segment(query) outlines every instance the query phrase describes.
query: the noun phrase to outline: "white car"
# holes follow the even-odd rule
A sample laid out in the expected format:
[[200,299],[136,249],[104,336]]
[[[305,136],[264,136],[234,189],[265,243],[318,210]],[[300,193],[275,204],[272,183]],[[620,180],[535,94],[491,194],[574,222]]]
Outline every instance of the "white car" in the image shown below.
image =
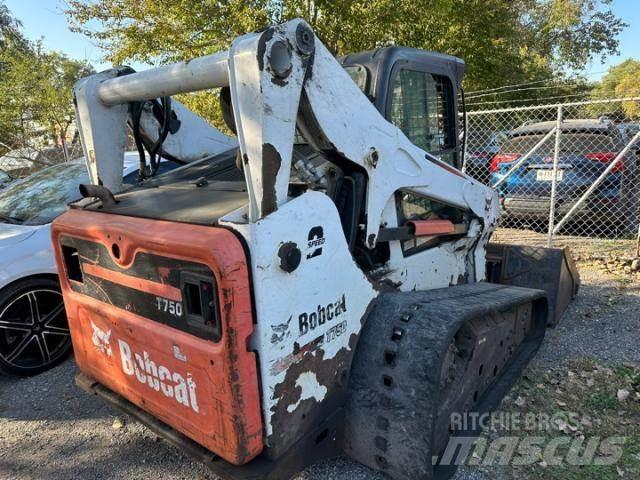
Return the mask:
[[[51,242],[51,222],[67,210],[67,204],[80,198],[79,185],[89,182],[84,159],[73,161],[52,166],[31,175],[0,191],[0,371],[17,375],[32,375],[44,371],[58,363],[70,352],[71,344],[64,308],[57,278],[57,272]],[[138,182],[139,156],[137,152],[125,154],[124,183],[135,186]],[[158,175],[180,165],[167,161],[161,161]]]
[[1,190],[7,186],[12,182],[12,178],[7,174],[4,172],[0,170],[0,190]]

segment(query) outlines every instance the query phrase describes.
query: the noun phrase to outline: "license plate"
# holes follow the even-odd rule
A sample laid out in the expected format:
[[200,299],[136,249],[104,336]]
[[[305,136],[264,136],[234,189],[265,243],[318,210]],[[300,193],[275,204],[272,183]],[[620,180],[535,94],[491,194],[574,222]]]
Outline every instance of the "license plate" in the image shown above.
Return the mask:
[[[553,170],[538,170],[536,175],[538,181],[553,181]],[[559,182],[563,180],[564,172],[563,170],[557,170],[556,180]]]

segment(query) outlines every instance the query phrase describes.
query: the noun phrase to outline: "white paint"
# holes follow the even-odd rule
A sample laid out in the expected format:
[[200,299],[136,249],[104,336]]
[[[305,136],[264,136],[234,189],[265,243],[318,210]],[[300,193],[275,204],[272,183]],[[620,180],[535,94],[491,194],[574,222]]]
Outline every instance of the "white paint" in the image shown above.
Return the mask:
[[92,337],[92,341],[97,350],[102,353],[109,357],[113,356],[112,355],[112,350],[110,342],[111,330],[105,331],[95,325],[96,324],[91,320],[91,325],[93,332]]
[[[116,78],[119,71],[112,69],[79,80],[74,86],[74,95],[76,107],[76,119],[86,161],[92,184],[100,183],[115,193],[122,191],[122,178],[120,174],[122,168],[128,129],[127,121],[129,117],[127,104],[107,106],[99,99],[99,91],[103,82]],[[169,134],[162,147],[162,152],[186,162],[190,162],[221,153],[236,146],[236,140],[227,136],[190,111],[176,100],[172,100],[172,106],[181,125],[177,132]],[[158,124],[150,108],[145,108],[141,118],[141,132],[152,144],[158,139]]]
[[172,349],[174,357],[178,360],[185,362],[187,361],[187,356],[183,353],[178,345],[174,345]]
[[[479,182],[461,173],[453,174],[448,166],[411,143],[402,131],[387,121],[379,112],[321,42],[316,37],[316,50],[314,55],[313,76],[305,85],[304,89],[317,122],[331,143],[350,160],[366,169],[369,179],[367,194],[367,217],[366,238],[376,238],[382,221],[383,212],[394,193],[400,189],[406,189],[465,210],[470,210],[484,220],[485,225],[493,225],[497,212],[492,208],[485,208],[487,197],[497,205],[497,193]],[[368,160],[372,148],[378,152],[379,159],[375,167]]]
[[294,53],[292,57],[292,71],[278,86],[273,83],[273,77],[269,70],[270,47],[277,42],[284,42],[295,46],[297,22],[290,22],[276,27],[272,37],[266,44],[262,59],[265,69],[260,71],[258,61],[258,45],[261,35],[246,35],[234,41],[229,52],[229,71],[232,100],[241,154],[249,161],[244,167],[249,197],[249,220],[255,221],[265,216],[268,212],[263,211],[263,198],[265,194],[263,173],[263,153],[264,145],[269,145],[279,152],[280,164],[274,179],[267,179],[266,184],[271,186],[275,181],[275,201],[278,207],[286,202],[291,165],[292,147],[295,133],[296,119],[303,84],[304,72],[302,65],[302,58]]
[[[341,350],[350,349],[349,339],[360,332],[362,319],[370,303],[378,294],[362,271],[354,262],[348,248],[335,204],[323,193],[309,191],[293,199],[287,197],[296,117],[301,96],[305,95],[326,144],[331,144],[349,161],[362,167],[368,175],[365,236],[373,247],[381,225],[397,227],[394,194],[402,188],[475,214],[466,236],[405,258],[397,241],[390,243],[390,260],[385,267],[386,279],[399,283],[402,290],[442,288],[467,273],[470,283],[484,279],[484,248],[496,224],[499,212],[496,192],[462,173],[452,172],[450,167],[411,143],[399,129],[385,120],[317,37],[312,65],[305,67],[302,56],[293,48],[291,72],[284,81],[273,82],[268,68],[260,71],[257,58],[260,34],[250,34],[235,39],[228,54],[229,80],[240,149],[247,159],[245,174],[249,199],[248,205],[224,217],[220,223],[237,231],[245,238],[250,254],[257,322],[249,347],[258,353],[262,389],[262,405],[267,443],[273,432],[273,413],[286,400],[275,395],[291,366],[323,355],[324,360],[334,359]],[[110,172],[112,167],[100,165],[118,157],[120,131],[94,140],[91,133],[112,131],[108,127],[123,124],[117,110],[107,111],[103,105],[97,105],[89,82],[75,93],[85,95],[78,110],[86,150],[101,148],[92,172]],[[302,398],[321,402],[334,390],[337,379],[331,384],[320,385],[316,376],[325,365],[319,364],[316,372],[305,368],[295,383],[303,389]],[[278,249],[286,242],[295,243],[301,251],[301,263],[292,273],[286,273],[279,266]],[[268,67],[269,48],[278,40],[295,46],[295,33],[302,20],[294,20],[277,27],[264,52],[264,64]],[[263,167],[264,144],[272,144],[282,161],[277,171]],[[275,185],[276,212],[264,211],[265,185]],[[319,226],[323,229],[324,244],[309,243],[311,230]],[[146,372],[136,370],[133,362],[131,372],[147,381]],[[285,406],[290,414],[300,407],[299,402]],[[328,317],[340,303],[341,316]],[[309,323],[309,329],[300,329],[302,315]],[[323,254],[307,258],[319,245]],[[162,83],[162,76],[157,72],[148,77]],[[189,155],[189,145],[183,144],[182,154]],[[305,80],[306,68],[312,68],[313,74]],[[159,388],[164,392],[162,380],[158,371]],[[376,162],[372,155],[374,151],[379,155]]]
[[195,412],[199,414],[199,408],[196,390],[197,386],[191,373],[184,375],[179,372],[171,372],[168,367],[159,364],[151,358],[150,354],[145,350],[141,354],[133,351],[128,343],[122,339],[118,339],[118,345],[120,353],[121,365],[123,371],[126,375],[137,378],[138,382],[157,392],[161,392],[165,397],[174,399],[178,404],[190,408]]
[[91,181],[94,185],[101,183],[115,193],[122,191],[122,177],[120,173],[123,167],[123,161],[127,137],[127,126],[128,108],[126,104],[107,107],[99,99],[98,90],[102,81],[117,77],[117,70],[111,69],[79,80],[74,86],[74,95],[77,125]]
[[[221,223],[237,231],[245,238],[250,250],[257,323],[250,341],[250,349],[257,351],[260,359],[260,375],[263,388],[262,407],[267,438],[273,433],[272,410],[280,403],[280,398],[275,396],[276,386],[285,380],[287,366],[307,359],[322,350],[325,359],[333,359],[341,349],[349,349],[350,335],[360,333],[362,319],[368,306],[377,293],[363,273],[356,265],[348,249],[337,210],[331,199],[322,193],[310,191],[284,204],[280,209],[257,222],[241,224],[233,222],[242,216],[239,210],[221,219]],[[340,301],[343,295],[346,308],[339,316],[301,335],[298,316]],[[299,267],[290,274],[281,270],[277,252],[283,242],[293,242],[301,248],[302,259]],[[345,320],[346,326],[342,334],[320,344],[315,352],[294,356],[295,344],[302,348],[317,338],[324,336]],[[308,259],[307,255],[317,248],[314,242],[309,246],[309,233],[315,226],[322,226],[324,239],[321,255]],[[326,384],[325,388],[332,392],[335,384]],[[281,340],[273,343],[275,331]]]
[[[179,102],[172,98],[172,108],[181,122],[181,127],[176,134],[169,134],[162,145],[163,152],[186,163],[193,162],[228,150],[237,146],[237,140],[224,134],[210,125],[202,118],[192,112]],[[150,112],[145,112],[141,118],[141,130],[143,135],[153,141],[157,140],[160,124]]]
[[327,388],[318,382],[316,374],[312,372],[303,372],[298,378],[296,382],[296,387],[303,389],[299,400],[294,404],[288,406],[287,411],[292,414],[298,407],[302,401],[314,398],[317,402],[321,402],[325,397],[327,393]]

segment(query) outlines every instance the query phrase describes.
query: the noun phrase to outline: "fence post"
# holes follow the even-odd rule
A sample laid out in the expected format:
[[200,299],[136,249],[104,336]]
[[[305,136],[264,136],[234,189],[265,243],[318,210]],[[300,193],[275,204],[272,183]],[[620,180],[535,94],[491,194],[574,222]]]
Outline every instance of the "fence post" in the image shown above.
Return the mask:
[[557,186],[557,178],[559,158],[561,135],[563,116],[563,107],[561,104],[558,108],[556,128],[556,135],[553,160],[552,183],[550,203],[549,221],[548,230],[548,246],[549,248],[553,246],[554,229]]

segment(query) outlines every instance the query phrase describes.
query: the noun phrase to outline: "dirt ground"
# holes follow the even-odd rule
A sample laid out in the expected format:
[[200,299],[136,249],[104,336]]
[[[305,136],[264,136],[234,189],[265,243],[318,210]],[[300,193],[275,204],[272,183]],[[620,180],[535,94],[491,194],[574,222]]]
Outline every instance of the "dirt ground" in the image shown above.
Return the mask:
[[[23,379],[0,376],[0,479],[48,479],[52,480],[91,479],[216,479],[207,470],[158,438],[144,427],[112,410],[99,400],[80,391],[73,383],[76,368],[71,358],[58,368],[33,378]],[[571,306],[557,329],[549,331],[545,343],[523,379],[503,402],[502,409],[525,408],[554,409],[548,395],[556,395],[561,405],[572,402],[551,378],[564,378],[568,372],[582,368],[594,373],[589,388],[600,389],[590,405],[592,417],[615,418],[621,407],[615,404],[615,390],[617,383],[632,389],[633,365],[640,365],[640,274],[631,272],[629,259],[634,253],[634,242],[577,240],[573,241],[583,284],[580,294]],[[630,451],[624,458],[629,462],[605,474],[572,470],[578,467],[563,467],[557,470],[538,467],[527,470],[510,468],[462,467],[455,476],[457,480],[544,478],[640,478],[640,451]],[[343,458],[313,466],[299,476],[299,480],[371,480],[383,478]],[[541,237],[536,234],[527,238],[519,233],[501,232],[512,243],[540,243]],[[602,376],[600,368],[614,373]],[[633,390],[629,402],[636,402]],[[627,448],[640,448],[640,442]],[[543,385],[539,390],[530,390],[537,385]],[[637,453],[638,465],[633,462]],[[575,409],[586,407],[576,404]],[[629,405],[626,410],[635,411]]]

